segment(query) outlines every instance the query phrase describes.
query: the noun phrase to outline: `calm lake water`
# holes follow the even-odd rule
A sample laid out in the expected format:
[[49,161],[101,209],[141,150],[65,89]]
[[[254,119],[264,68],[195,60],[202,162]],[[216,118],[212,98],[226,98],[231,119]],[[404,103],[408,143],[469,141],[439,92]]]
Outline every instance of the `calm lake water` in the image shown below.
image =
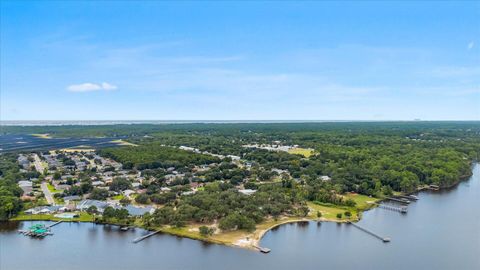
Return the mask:
[[410,204],[406,215],[382,209],[374,209],[365,213],[360,225],[393,240],[389,243],[384,243],[352,226],[344,224],[326,223],[318,224],[314,222],[284,225],[267,233],[262,242],[262,246],[271,248],[272,252],[268,254],[217,245],[206,244],[201,242],[167,235],[157,235],[137,244],[130,241],[146,232],[141,230],[122,232],[116,226],[104,226],[85,223],[64,223],[51,228],[55,235],[41,240],[29,238],[18,234],[16,230],[30,226],[33,222],[5,223],[0,226],[0,270],[45,269],[51,270],[58,269],[164,269],[169,270],[210,269],[236,269],[240,270],[251,269],[370,269],[435,269],[480,270],[480,166],[476,164],[472,178],[450,190],[436,193],[425,192],[419,194],[420,201]]

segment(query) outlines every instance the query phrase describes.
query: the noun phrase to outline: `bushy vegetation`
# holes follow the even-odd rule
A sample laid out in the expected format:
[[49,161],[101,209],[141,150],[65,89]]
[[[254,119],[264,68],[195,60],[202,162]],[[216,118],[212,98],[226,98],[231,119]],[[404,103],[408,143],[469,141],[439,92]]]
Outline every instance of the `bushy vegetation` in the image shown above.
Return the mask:
[[208,164],[221,161],[219,159],[210,155],[200,154],[190,152],[171,147],[167,147],[163,146],[159,143],[149,143],[136,147],[132,146],[128,147],[114,148],[105,149],[101,151],[101,155],[111,158],[123,164],[125,168],[129,169],[134,167],[139,170],[160,168],[179,167],[186,167],[194,165]]
[[152,215],[150,224],[159,225],[169,224],[176,226],[182,226],[189,222],[193,222],[209,224],[215,221],[219,221],[219,227],[223,230],[232,230],[236,229],[253,230],[256,224],[262,221],[267,217],[277,217],[282,214],[296,214],[298,210],[302,206],[301,202],[297,202],[290,192],[278,186],[263,186],[254,194],[249,196],[241,194],[230,185],[224,185],[217,183],[211,183],[206,186],[204,190],[188,196],[182,196],[180,200],[159,209]]
[[5,220],[10,218],[14,216],[21,211],[22,207],[22,202],[19,197],[22,195],[23,191],[18,187],[17,182],[23,179],[23,175],[19,172],[19,168],[16,162],[15,155],[0,155],[0,220]]

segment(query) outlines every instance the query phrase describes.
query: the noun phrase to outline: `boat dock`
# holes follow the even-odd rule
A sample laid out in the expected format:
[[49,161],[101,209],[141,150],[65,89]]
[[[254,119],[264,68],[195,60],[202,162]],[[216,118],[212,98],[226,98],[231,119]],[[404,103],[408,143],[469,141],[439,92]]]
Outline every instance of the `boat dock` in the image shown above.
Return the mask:
[[385,199],[389,200],[405,204],[409,204],[410,202],[410,200],[403,198],[400,199],[391,197],[388,197]]
[[258,249],[260,252],[264,253],[268,253],[272,250],[271,249],[263,247],[257,246],[255,245],[254,247]]
[[46,226],[46,228],[50,228],[59,224],[63,222],[63,220],[59,221],[58,221],[50,225]]
[[349,221],[348,224],[350,224],[359,229],[379,239],[383,241],[384,242],[389,242],[391,241],[390,238],[386,237],[383,237],[373,232],[358,225]]
[[137,243],[146,239],[147,238],[152,236],[160,232],[161,231],[154,231],[156,232],[152,232],[146,235],[136,238],[131,242],[136,243]]
[[400,212],[400,213],[405,214],[408,212],[407,207],[404,206],[400,207],[393,206],[391,205],[379,204],[378,207],[381,208],[388,210]]
[[417,201],[419,198],[417,196],[413,195],[398,195],[400,196],[396,196],[398,197],[413,201]]

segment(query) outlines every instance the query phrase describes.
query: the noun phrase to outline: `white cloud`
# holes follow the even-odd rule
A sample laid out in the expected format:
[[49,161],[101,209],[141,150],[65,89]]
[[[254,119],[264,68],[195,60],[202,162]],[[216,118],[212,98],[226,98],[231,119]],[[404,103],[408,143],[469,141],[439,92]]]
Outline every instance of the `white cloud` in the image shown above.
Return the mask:
[[469,50],[473,48],[475,45],[476,44],[472,41],[473,42],[468,43],[467,47]]
[[67,90],[71,92],[82,92],[101,91],[109,91],[117,89],[117,86],[104,82],[99,84],[95,83],[87,83],[77,84],[71,85],[67,87]]
[[105,90],[113,90],[117,89],[117,86],[104,82],[101,85],[102,89]]

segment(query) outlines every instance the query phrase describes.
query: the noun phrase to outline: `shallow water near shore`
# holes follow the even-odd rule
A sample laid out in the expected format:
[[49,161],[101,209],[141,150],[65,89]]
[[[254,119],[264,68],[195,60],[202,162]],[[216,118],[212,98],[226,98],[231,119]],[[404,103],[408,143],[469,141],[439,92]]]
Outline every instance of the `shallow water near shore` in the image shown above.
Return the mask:
[[409,205],[407,214],[403,215],[399,213],[382,209],[374,209],[364,213],[363,218],[358,224],[382,236],[391,238],[391,243],[384,243],[378,239],[348,224],[306,222],[283,225],[267,232],[260,244],[273,250],[268,254],[197,241],[164,234],[155,235],[137,244],[132,243],[133,239],[147,232],[138,228],[124,233],[116,226],[87,223],[62,223],[52,228],[54,235],[41,239],[34,239],[18,234],[18,230],[39,222],[9,222],[0,224],[0,270],[47,269],[164,269],[169,270],[210,269],[348,269],[427,269],[448,270],[452,269],[473,270],[480,269],[480,166],[476,165],[473,170],[473,176],[468,180],[449,190],[438,192],[423,192],[418,195],[420,200]]

